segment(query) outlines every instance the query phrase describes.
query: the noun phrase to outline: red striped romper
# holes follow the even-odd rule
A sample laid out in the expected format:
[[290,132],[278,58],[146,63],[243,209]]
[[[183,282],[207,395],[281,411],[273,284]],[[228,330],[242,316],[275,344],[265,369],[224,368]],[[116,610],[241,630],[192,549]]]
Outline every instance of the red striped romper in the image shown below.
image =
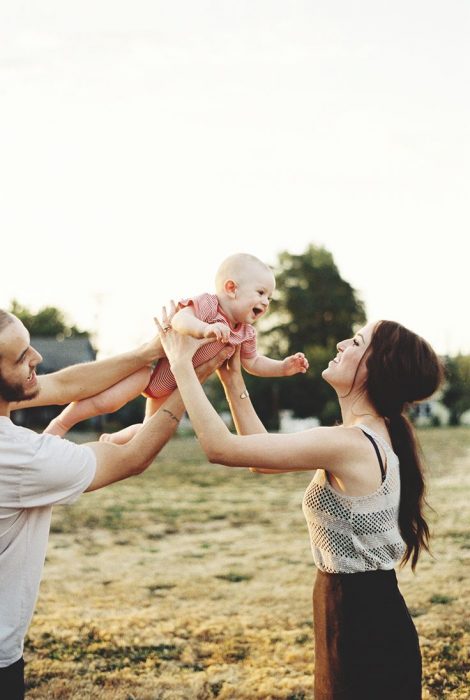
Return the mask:
[[[257,354],[256,343],[256,330],[251,324],[243,323],[234,328],[219,306],[218,297],[214,294],[205,293],[195,297],[181,300],[178,305],[178,309],[192,305],[197,318],[208,323],[222,322],[229,326],[230,330],[229,345],[233,348],[232,355],[237,346],[241,345],[241,358],[251,358]],[[143,393],[147,398],[160,398],[169,394],[176,388],[176,383],[166,358],[162,358],[157,364],[151,376],[149,383]],[[199,348],[193,358],[193,366],[197,367],[204,362],[214,357],[226,344],[219,341],[215,341]]]

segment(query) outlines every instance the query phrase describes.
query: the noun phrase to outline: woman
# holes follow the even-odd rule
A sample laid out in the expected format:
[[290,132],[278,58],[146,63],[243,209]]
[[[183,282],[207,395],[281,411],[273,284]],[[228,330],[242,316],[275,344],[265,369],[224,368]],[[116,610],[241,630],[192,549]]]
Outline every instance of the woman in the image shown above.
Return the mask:
[[206,397],[194,373],[191,361],[196,341],[173,332],[165,311],[162,328],[158,323],[164,348],[197,436],[210,461],[270,473],[316,469],[315,476],[305,492],[303,507],[310,533],[313,556],[318,569],[314,589],[315,679],[315,700],[418,700],[421,696],[421,658],[416,630],[397,586],[394,566],[410,561],[414,570],[421,550],[428,548],[429,530],[423,515],[424,481],[413,430],[404,414],[407,405],[434,394],[443,376],[440,361],[428,343],[398,323],[387,321],[366,324],[353,338],[337,343],[337,354],[323,372],[323,377],[337,392],[342,415],[342,426],[320,427],[293,434],[267,434],[251,405],[238,365],[221,373],[239,435],[230,433]]

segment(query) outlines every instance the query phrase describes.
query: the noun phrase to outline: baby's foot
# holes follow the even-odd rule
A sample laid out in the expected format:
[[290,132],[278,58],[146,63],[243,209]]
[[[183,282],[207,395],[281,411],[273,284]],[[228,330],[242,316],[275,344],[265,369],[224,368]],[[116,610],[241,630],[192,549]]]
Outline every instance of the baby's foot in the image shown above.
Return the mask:
[[127,427],[122,430],[115,433],[104,433],[100,436],[99,441],[104,442],[108,442],[114,444],[125,444],[137,433],[141,426],[141,424],[137,424]]

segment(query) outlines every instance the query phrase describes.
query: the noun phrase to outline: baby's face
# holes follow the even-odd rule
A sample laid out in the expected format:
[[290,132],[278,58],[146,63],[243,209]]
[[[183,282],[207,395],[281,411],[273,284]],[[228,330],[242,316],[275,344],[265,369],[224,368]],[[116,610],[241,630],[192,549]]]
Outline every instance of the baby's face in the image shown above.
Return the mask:
[[256,267],[251,274],[246,276],[237,286],[236,297],[234,301],[232,310],[237,323],[254,323],[265,314],[269,306],[275,287],[275,280],[273,275],[269,270]]

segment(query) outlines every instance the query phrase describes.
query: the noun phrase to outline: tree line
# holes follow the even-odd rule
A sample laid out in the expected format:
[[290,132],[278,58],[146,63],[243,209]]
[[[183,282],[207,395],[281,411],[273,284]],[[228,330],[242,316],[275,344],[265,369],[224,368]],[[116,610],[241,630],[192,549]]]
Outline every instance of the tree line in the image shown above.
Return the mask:
[[[321,372],[336,353],[336,342],[349,337],[366,321],[365,307],[356,290],[341,276],[331,253],[321,246],[309,245],[304,253],[295,255],[286,251],[280,253],[274,269],[276,279],[276,291],[268,313],[257,326],[258,342],[261,350],[270,356],[278,359],[299,351],[304,352],[311,364],[307,375],[298,374],[292,377],[267,379],[246,375],[247,387],[256,409],[268,429],[275,430],[279,425],[279,410],[290,409],[296,418],[316,416],[324,426],[334,424],[340,417],[334,391],[321,377]],[[470,355],[443,358],[446,369],[446,380],[440,400],[450,409],[450,424],[458,424],[463,413],[470,409]],[[9,309],[24,322],[32,336],[64,337],[79,336],[90,337],[90,333],[82,330],[68,321],[65,314],[58,308],[47,306],[34,313],[14,299]],[[225,400],[218,381],[214,378],[206,384],[206,390],[220,411],[225,409]],[[132,406],[128,406],[121,415],[125,421],[139,420],[139,416],[132,416]],[[141,413],[142,401],[136,401],[134,412]]]

